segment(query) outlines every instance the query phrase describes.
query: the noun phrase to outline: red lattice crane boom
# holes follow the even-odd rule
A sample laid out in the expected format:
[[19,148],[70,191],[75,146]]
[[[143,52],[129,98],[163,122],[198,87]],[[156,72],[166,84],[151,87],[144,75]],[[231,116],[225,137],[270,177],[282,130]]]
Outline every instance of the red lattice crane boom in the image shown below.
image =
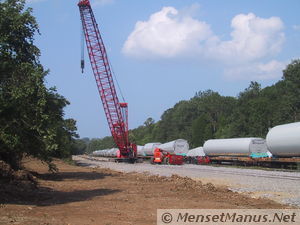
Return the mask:
[[105,47],[96,21],[89,0],[80,0],[78,4],[86,43],[90,61],[98,89],[102,102],[110,130],[113,138],[120,151],[119,158],[122,158],[134,160],[136,159],[136,145],[129,142],[128,133],[128,107],[127,103],[120,103],[117,96],[116,90],[114,85],[112,73]]

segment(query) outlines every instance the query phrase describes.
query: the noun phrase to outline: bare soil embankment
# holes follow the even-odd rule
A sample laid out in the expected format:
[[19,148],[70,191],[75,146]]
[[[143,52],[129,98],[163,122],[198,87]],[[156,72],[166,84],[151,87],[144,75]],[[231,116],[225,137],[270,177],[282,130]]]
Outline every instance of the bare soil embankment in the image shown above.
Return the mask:
[[162,177],[143,174],[118,172],[107,169],[95,169],[70,165],[59,160],[55,161],[60,172],[54,174],[49,172],[46,165],[34,159],[26,159],[24,165],[28,172],[21,172],[20,178],[10,179],[0,179],[0,224],[12,224],[33,225],[38,224],[65,225],[102,224],[106,225],[121,224],[156,224],[156,209],[161,208],[257,208],[286,208],[286,206],[264,199],[253,199],[210,184],[203,184],[199,181],[174,175],[170,177]]

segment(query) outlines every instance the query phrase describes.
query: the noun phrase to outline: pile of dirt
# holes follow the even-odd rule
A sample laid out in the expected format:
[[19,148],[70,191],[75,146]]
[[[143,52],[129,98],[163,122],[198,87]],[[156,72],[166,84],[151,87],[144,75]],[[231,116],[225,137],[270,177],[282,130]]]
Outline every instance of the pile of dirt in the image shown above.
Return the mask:
[[[191,178],[187,177],[182,177],[175,174],[174,174],[170,177],[154,175],[150,175],[144,174],[142,178],[136,174],[138,180],[142,179],[144,181],[150,183],[163,183],[161,182],[172,184],[173,186],[174,187],[169,190],[174,191],[194,191],[207,192],[211,192],[224,191],[224,189],[216,187],[211,183],[208,183],[204,184],[200,181],[197,181]],[[229,189],[228,192],[230,192]]]
[[[148,187],[151,186],[153,190],[160,189],[161,191],[165,190],[165,193],[173,194],[177,196],[182,195],[187,199],[189,195],[198,198],[201,196],[201,200],[204,201],[213,202],[213,205],[219,205],[215,202],[223,202],[229,203],[230,207],[226,206],[229,208],[237,208],[241,207],[258,208],[276,208],[281,205],[266,199],[258,198],[256,199],[250,198],[245,195],[239,194],[228,189],[220,186],[216,186],[211,183],[204,183],[199,180],[195,180],[191,178],[187,177],[183,177],[174,174],[170,177],[154,175],[150,175],[149,173],[138,174],[140,173],[129,173],[131,180],[134,176],[138,186],[139,183],[145,183]],[[145,188],[142,190],[146,193],[150,192]],[[128,175],[125,179],[129,180]]]

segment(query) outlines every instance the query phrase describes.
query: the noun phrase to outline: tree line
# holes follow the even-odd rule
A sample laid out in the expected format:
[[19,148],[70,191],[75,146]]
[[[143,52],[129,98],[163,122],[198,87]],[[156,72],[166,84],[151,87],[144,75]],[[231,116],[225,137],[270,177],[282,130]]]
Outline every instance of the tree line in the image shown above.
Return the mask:
[[[213,138],[252,137],[265,137],[269,129],[277,125],[293,122],[300,121],[300,59],[292,61],[283,71],[282,79],[273,85],[264,88],[257,82],[251,82],[248,88],[241,92],[235,97],[223,96],[216,92],[211,90],[201,91],[197,92],[191,99],[179,102],[163,113],[160,120],[156,122],[150,117],[140,126],[135,129],[130,130],[130,139],[135,143],[139,145],[143,145],[150,142],[159,142],[163,143],[181,138],[188,140],[191,147],[195,147],[202,146],[206,140]],[[106,137],[102,139],[93,139],[88,142],[85,149],[89,153],[95,150],[104,149],[113,147],[113,141],[111,137]]]

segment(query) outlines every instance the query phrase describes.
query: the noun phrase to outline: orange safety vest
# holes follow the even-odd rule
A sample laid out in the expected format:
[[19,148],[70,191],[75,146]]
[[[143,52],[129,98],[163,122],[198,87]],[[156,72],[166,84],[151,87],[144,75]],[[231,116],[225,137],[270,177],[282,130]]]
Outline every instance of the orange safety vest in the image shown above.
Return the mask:
[[156,148],[154,151],[154,162],[159,163],[163,162],[162,161],[162,153],[159,148]]

